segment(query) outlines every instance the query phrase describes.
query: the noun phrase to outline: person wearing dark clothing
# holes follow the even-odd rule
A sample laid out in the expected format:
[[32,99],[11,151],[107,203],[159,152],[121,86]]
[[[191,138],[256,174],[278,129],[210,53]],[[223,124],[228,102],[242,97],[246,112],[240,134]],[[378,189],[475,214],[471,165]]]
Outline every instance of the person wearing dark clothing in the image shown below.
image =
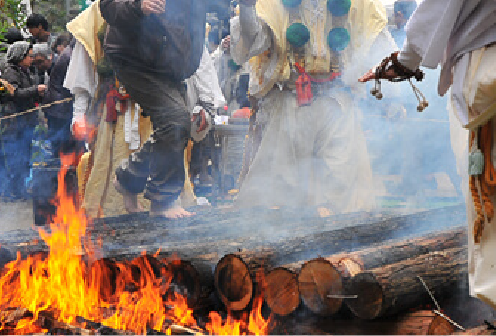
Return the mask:
[[0,46],[0,75],[5,69],[7,63],[6,58],[6,54],[8,46],[18,41],[23,41],[24,39],[20,30],[14,27],[10,27],[12,28],[9,28],[4,36],[4,41],[1,42],[4,42]]
[[46,42],[50,48],[54,39],[49,31],[49,27],[48,22],[44,16],[40,14],[33,13],[27,18],[26,22],[26,26],[34,38],[36,42]]
[[[12,197],[23,198],[27,196],[24,183],[25,179],[29,174],[29,163],[31,156],[31,145],[35,128],[38,122],[37,113],[33,112],[2,121],[2,135],[3,149],[7,164],[7,172],[9,176],[10,185],[8,189]],[[31,45],[28,42],[20,41],[11,45],[7,52],[7,66],[1,77],[11,84],[15,89],[14,93],[9,99],[9,104],[13,107],[8,110],[14,113],[18,113],[35,107],[35,103],[42,97],[46,89],[46,85],[35,85],[31,77],[28,69],[32,62],[33,58]]]
[[[47,121],[49,138],[51,142],[53,153],[58,158],[60,151],[67,153],[79,150],[80,145],[76,142],[71,133],[71,123],[73,112],[73,100],[64,103],[53,105],[44,110]],[[72,45],[64,49],[59,57],[50,74],[50,80],[42,103],[50,103],[72,97],[70,91],[63,86],[64,81],[73,50]]]
[[[128,211],[139,211],[134,206],[137,194],[145,190],[145,197],[151,200],[150,214],[170,218],[192,215],[180,207],[173,205],[182,190],[185,178],[183,154],[190,133],[191,119],[186,107],[184,85],[182,81],[192,75],[198,67],[203,52],[207,10],[210,5],[222,5],[229,6],[229,0],[210,0],[206,1],[188,0],[100,0],[100,11],[109,26],[104,45],[105,54],[109,57],[118,79],[124,86],[127,92],[143,109],[144,114],[149,115],[153,125],[153,133],[148,141],[117,168],[115,185],[117,190],[123,194]],[[201,114],[201,122],[205,123],[205,115]]]

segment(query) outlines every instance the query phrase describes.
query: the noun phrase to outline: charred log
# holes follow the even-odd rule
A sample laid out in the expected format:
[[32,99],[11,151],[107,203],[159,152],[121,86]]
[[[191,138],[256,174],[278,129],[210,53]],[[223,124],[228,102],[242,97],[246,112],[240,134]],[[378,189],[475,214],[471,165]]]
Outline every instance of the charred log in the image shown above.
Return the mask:
[[346,304],[357,317],[365,319],[372,319],[382,316],[391,315],[406,309],[419,306],[431,301],[419,277],[423,279],[430,290],[439,297],[446,293],[466,277],[467,271],[467,249],[462,247],[449,249],[430,253],[389,265],[377,268],[357,274],[348,282],[348,292],[357,295],[356,299],[345,300]]
[[400,262],[400,261],[436,251],[465,246],[468,241],[467,232],[466,228],[458,228],[450,230],[444,231],[416,238],[388,244],[383,244],[349,253],[344,253],[331,256],[326,259],[335,264],[344,276],[352,276],[358,272]]

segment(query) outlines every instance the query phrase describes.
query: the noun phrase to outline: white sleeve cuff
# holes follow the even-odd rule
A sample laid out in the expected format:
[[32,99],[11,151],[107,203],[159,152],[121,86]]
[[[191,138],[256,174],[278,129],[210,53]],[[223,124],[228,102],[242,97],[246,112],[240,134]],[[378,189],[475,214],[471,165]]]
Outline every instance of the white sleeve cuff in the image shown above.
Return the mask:
[[91,98],[88,92],[84,90],[76,90],[75,94],[73,115],[72,124],[79,120],[84,120],[85,118],[86,111],[88,110],[89,102]]
[[408,42],[407,40],[398,56],[398,61],[403,65],[409,69],[413,71],[414,71],[419,68],[420,65],[422,60],[422,57],[415,52]]

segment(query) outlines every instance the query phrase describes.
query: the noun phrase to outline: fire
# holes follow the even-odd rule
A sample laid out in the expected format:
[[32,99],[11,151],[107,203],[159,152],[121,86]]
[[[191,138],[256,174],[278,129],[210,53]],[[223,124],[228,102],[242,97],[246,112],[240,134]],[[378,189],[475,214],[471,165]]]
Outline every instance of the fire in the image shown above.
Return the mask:
[[[65,192],[64,178],[69,165],[74,162],[75,156],[62,156],[62,167],[58,177],[58,188],[56,200],[57,210],[48,231],[39,229],[40,236],[46,243],[50,252],[31,255],[24,259],[18,254],[16,260],[5,266],[0,278],[0,311],[14,308],[26,308],[32,316],[24,317],[13,327],[1,322],[0,331],[18,334],[40,333],[48,331],[43,324],[42,314],[49,314],[56,321],[70,325],[80,325],[82,320],[97,323],[110,328],[132,331],[137,334],[145,334],[152,329],[172,334],[171,326],[175,325],[200,330],[185,297],[170,290],[171,276],[167,276],[167,270],[158,263],[156,258],[143,255],[130,262],[116,262],[109,259],[96,259],[97,250],[90,240],[85,237],[88,222],[83,212],[77,208],[72,197]],[[206,331],[211,334],[222,335],[251,334],[260,335],[268,333],[268,320],[264,319],[261,313],[262,300],[259,296],[254,302],[252,312],[238,320],[230,316],[225,321],[214,311],[209,316],[211,321],[206,324]]]
[[262,303],[262,298],[258,295],[254,300],[253,308],[248,317],[248,323],[246,323],[246,316],[239,320],[237,320],[230,316],[224,321],[220,315],[216,312],[210,312],[209,317],[210,321],[206,326],[207,331],[211,334],[216,335],[244,335],[248,334],[253,335],[266,335],[271,319],[265,320],[261,313]]

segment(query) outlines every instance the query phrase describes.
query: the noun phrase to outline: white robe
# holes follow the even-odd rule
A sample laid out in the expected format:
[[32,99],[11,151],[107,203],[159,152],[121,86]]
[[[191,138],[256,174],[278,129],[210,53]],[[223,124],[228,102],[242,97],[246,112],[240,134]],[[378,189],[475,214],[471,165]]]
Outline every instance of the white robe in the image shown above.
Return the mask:
[[[451,140],[457,163],[457,167],[464,181],[464,190],[467,200],[467,212],[469,232],[469,281],[471,294],[496,307],[496,274],[494,270],[496,259],[496,226],[495,220],[485,225],[480,244],[475,244],[473,237],[473,225],[475,217],[473,202],[467,188],[468,184],[468,131],[461,127],[469,123],[469,108],[474,90],[480,83],[479,79],[484,75],[485,70],[491,71],[487,66],[496,62],[496,46],[488,48],[484,59],[477,57],[481,52],[481,48],[496,42],[496,0],[452,0],[446,1],[424,0],[419,6],[407,25],[407,39],[398,60],[411,69],[415,69],[420,65],[431,67],[442,66],[438,89],[439,94],[444,94],[452,84],[450,105]],[[496,96],[496,92],[488,92],[485,98],[490,102]],[[493,150],[493,164],[496,164],[496,157]],[[496,123],[493,122],[493,133],[496,132]],[[493,136],[493,149],[496,144],[496,138]],[[478,74],[475,69],[482,64]],[[492,196],[492,201],[496,203],[496,196]]]
[[[375,204],[372,180],[372,174],[364,135],[360,125],[360,112],[357,101],[360,96],[365,97],[364,87],[359,87],[356,80],[347,80],[367,67],[366,63],[352,62],[353,68],[344,69],[343,79],[349,86],[332,87],[327,94],[316,96],[310,106],[298,106],[295,93],[289,90],[272,89],[260,100],[257,120],[266,124],[261,144],[237,197],[237,204],[241,206],[291,206],[295,207],[316,206],[324,206],[336,213],[350,212],[371,209]],[[235,17],[231,23],[231,53],[236,63],[243,64],[251,57],[274,49],[273,35],[267,24],[257,18],[254,8],[241,6],[239,19]],[[393,51],[396,45],[385,28],[376,39],[376,46],[370,50]],[[280,56],[273,52],[269,62],[275,64]],[[368,61],[372,63],[380,60],[378,54],[376,59],[369,57]],[[255,84],[251,75],[250,91]],[[286,83],[278,83],[281,87]]]
[[[199,66],[195,73],[189,78],[186,81],[187,89],[187,93],[186,97],[188,110],[192,113],[198,108],[199,101],[211,104],[214,112],[219,108],[226,104],[226,101],[221,90],[217,73],[212,59],[205,46]],[[192,124],[191,133],[192,138],[196,141],[201,141],[210,130],[213,122],[209,116],[207,116],[208,121],[208,125],[206,129],[199,133],[195,132],[197,128],[195,124]]]

